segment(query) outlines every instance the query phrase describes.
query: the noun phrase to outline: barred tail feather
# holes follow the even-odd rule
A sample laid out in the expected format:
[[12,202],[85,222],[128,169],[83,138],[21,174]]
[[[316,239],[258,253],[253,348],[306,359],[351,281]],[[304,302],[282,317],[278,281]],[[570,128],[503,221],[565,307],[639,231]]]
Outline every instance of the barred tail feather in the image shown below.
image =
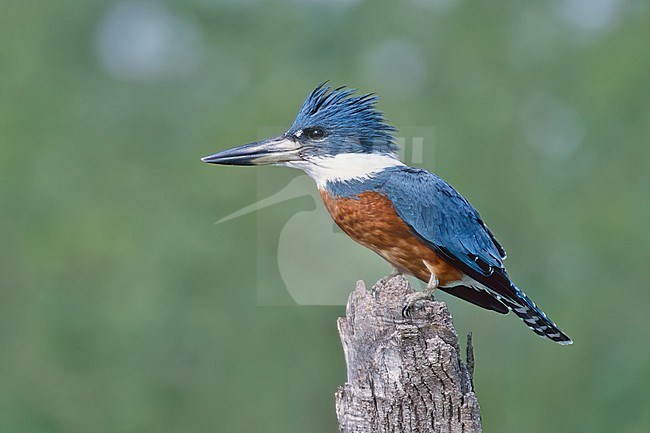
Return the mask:
[[520,318],[522,319],[527,326],[537,334],[563,345],[569,345],[574,342],[551,320],[547,316],[531,299],[527,297],[525,293],[518,288],[513,284],[511,284],[511,289],[517,296],[509,299],[501,297],[501,301]]

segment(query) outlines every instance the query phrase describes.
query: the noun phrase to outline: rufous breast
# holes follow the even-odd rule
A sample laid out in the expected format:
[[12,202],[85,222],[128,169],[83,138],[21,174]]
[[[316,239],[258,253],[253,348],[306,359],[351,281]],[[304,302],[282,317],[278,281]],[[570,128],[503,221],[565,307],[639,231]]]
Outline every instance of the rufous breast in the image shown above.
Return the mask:
[[358,243],[374,251],[402,272],[408,273],[427,283],[430,278],[432,269],[438,278],[441,286],[447,286],[454,282],[462,279],[463,275],[460,271],[439,257],[433,249],[420,240],[413,231],[396,213],[392,203],[386,196],[373,191],[360,193],[351,197],[341,197],[331,194],[325,190],[320,190],[321,197],[325,205],[336,224],[349,236]]

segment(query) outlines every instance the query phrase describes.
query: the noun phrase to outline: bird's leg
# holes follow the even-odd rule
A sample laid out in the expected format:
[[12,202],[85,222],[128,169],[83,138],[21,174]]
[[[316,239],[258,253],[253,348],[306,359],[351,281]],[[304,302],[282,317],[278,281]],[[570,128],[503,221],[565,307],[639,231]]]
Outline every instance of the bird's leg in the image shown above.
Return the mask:
[[426,292],[428,292],[429,296],[432,296],[434,291],[438,288],[439,284],[439,280],[435,273],[432,272],[428,283],[427,284],[426,288]]
[[425,266],[427,267],[430,272],[430,278],[424,291],[417,291],[408,295],[406,299],[404,307],[402,309],[402,316],[407,318],[410,314],[410,310],[414,305],[417,302],[424,299],[433,299],[433,295],[434,291],[438,288],[439,284],[439,280],[434,271],[433,267],[428,263],[424,261]]

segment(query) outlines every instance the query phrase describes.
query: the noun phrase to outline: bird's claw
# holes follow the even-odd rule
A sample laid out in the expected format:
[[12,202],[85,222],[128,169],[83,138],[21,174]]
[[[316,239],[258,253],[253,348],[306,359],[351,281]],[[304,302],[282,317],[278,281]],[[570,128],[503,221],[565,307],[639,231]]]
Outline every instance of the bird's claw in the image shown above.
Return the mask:
[[406,318],[410,318],[410,312],[411,306],[407,304],[405,304],[402,309],[401,312],[402,317],[406,319]]
[[411,318],[411,311],[415,304],[420,301],[426,299],[433,300],[433,291],[425,290],[425,291],[411,293],[411,294],[407,295],[404,305],[401,312],[403,318]]

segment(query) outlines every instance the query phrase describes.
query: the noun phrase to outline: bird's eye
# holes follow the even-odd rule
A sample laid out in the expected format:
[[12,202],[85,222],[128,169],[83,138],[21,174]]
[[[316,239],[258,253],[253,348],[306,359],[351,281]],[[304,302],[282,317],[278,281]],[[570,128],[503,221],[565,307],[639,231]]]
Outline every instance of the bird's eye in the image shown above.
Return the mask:
[[324,129],[320,127],[316,127],[312,128],[305,129],[304,132],[310,140],[319,140],[323,139],[326,135],[326,133]]

